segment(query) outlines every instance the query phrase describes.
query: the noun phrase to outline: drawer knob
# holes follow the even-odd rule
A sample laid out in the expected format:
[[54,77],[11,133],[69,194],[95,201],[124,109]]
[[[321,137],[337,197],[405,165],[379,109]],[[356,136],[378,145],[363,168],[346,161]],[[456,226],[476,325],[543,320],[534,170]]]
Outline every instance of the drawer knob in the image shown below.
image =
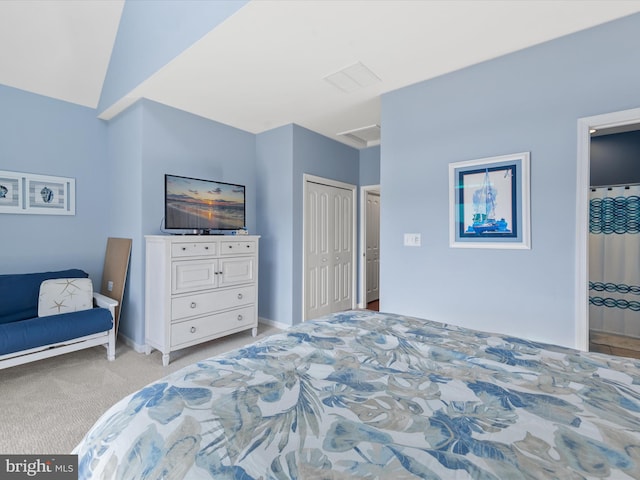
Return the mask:
[[250,245],[249,246],[247,243],[246,248],[251,248]]
[[192,309],[196,308],[196,302],[191,302],[190,306]]
[[197,332],[196,331],[196,327],[194,326],[193,326],[190,328],[190,332],[193,333]]
[[238,293],[237,297],[238,299],[242,299],[243,298],[243,294],[242,293]]
[[234,247],[231,245],[230,245],[227,247],[231,249]]
[[182,250],[185,251],[186,249],[186,247],[182,247]]
[[242,321],[243,317],[240,313],[237,317],[238,322],[239,321]]
[[207,246],[205,246],[205,250],[208,250],[210,248]]

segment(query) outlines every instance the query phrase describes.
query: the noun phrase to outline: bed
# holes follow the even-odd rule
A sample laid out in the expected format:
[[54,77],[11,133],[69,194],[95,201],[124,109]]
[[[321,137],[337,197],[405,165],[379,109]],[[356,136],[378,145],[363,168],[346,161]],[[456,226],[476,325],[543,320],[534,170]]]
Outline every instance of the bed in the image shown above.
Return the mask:
[[191,365],[119,401],[98,420],[73,452],[79,455],[79,478],[115,478],[318,479],[393,478],[461,479],[640,478],[640,361],[598,354],[592,354],[400,315],[363,311],[350,311],[302,324],[232,352]]

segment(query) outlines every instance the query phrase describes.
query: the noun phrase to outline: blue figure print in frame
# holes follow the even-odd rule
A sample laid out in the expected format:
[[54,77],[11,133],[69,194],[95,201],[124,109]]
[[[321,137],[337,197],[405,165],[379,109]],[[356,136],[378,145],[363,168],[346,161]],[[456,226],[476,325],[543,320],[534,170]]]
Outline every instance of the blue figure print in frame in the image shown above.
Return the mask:
[[459,225],[461,237],[517,237],[518,226],[517,217],[513,213],[517,211],[516,192],[517,174],[515,164],[500,166],[488,167],[467,171],[458,171],[460,220]]

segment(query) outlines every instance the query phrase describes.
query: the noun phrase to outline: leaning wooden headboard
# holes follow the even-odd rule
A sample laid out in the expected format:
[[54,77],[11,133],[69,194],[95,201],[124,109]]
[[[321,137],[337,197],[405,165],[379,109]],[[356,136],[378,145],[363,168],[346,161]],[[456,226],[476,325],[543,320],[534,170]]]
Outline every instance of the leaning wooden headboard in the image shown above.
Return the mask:
[[124,291],[132,244],[132,240],[127,238],[117,238],[109,237],[107,243],[100,293],[116,300],[119,302],[115,312],[115,331],[117,336],[120,313],[123,299]]

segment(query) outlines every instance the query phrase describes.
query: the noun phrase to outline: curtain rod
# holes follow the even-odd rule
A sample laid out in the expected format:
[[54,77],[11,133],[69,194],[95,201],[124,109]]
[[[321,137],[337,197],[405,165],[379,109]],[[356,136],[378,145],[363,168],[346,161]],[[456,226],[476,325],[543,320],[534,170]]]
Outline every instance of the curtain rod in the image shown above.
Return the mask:
[[627,188],[640,185],[640,181],[639,183],[619,184],[609,185],[605,185],[591,186],[588,188],[592,191],[594,191],[599,188],[604,188],[611,189],[617,187],[623,187]]

